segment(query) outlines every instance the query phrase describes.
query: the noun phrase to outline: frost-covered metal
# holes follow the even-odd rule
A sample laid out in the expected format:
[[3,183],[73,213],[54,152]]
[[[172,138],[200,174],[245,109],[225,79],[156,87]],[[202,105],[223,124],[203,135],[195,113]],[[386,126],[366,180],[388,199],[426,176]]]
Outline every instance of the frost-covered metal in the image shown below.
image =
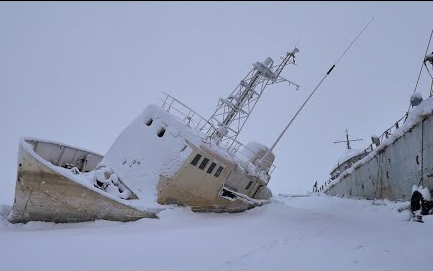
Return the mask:
[[264,62],[257,62],[253,64],[253,68],[227,98],[220,98],[214,112],[208,121],[212,128],[208,132],[209,139],[223,146],[229,147],[233,144],[246,122],[266,87],[272,84],[283,82],[287,82],[294,85],[298,88],[300,86],[284,78],[280,75],[286,65],[295,63],[295,54],[300,51],[295,47],[292,52],[287,53],[279,65],[274,65],[274,61],[270,57],[266,58]]

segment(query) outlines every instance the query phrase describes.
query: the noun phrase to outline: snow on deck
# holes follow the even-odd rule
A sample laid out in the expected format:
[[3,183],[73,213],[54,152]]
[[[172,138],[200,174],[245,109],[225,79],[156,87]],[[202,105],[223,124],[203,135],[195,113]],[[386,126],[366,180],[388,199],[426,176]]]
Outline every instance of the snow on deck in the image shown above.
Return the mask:
[[335,170],[337,168],[342,164],[347,161],[363,152],[365,150],[357,149],[346,149],[342,156],[340,158],[337,162],[337,163],[333,168],[331,171],[331,172]]
[[[397,203],[384,200],[376,201],[346,199],[321,195],[306,197],[275,197],[272,203],[241,213],[232,214],[194,213],[183,207],[167,209],[159,213],[160,219],[144,219],[128,223],[100,221],[71,224],[59,224],[39,222],[30,222],[26,224],[9,224],[0,217],[0,270],[150,270],[262,270],[266,269],[293,270],[432,270],[432,265],[430,236],[433,229],[433,216],[424,217],[424,223],[409,221],[409,211],[397,212],[398,207],[408,206],[408,202]],[[3,206],[0,211],[5,213],[7,209]]]
[[200,144],[200,137],[194,134],[191,129],[174,117],[155,105],[149,105],[145,109],[118,137],[108,151],[100,163],[110,168],[138,197],[141,205],[148,210],[152,208],[160,208],[161,206],[156,203],[157,195],[157,185],[161,174],[171,178],[182,165],[192,150],[184,139]]

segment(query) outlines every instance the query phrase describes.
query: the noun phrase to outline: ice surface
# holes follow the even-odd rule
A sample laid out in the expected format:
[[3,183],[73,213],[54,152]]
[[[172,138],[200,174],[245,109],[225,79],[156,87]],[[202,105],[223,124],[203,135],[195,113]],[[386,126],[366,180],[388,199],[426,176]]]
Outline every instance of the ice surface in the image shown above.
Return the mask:
[[178,207],[162,211],[159,215],[160,219],[144,219],[127,223],[100,221],[71,224],[59,224],[39,222],[30,222],[26,224],[0,224],[0,270],[205,270],[431,270],[432,265],[430,236],[433,229],[433,216],[425,216],[422,223],[409,221],[410,211],[398,212],[409,203],[403,202],[356,200],[321,195],[305,197],[275,196],[273,202],[242,213],[193,213],[188,208]]

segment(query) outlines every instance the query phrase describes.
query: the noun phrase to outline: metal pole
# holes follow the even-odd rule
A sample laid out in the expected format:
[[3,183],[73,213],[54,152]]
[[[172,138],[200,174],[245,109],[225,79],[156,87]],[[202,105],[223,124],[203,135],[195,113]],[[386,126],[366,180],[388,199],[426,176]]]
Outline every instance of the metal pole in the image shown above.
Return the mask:
[[300,108],[298,110],[287,126],[285,128],[278,138],[274,143],[272,146],[261,159],[259,162],[259,167],[262,167],[264,162],[266,158],[272,151],[282,137],[286,131],[290,126],[300,112],[319,87],[326,78],[332,71],[335,67],[337,63],[341,60],[346,53],[354,43],[360,36],[373,20],[375,18],[373,17],[365,26],[360,32],[357,36],[346,49],[343,53],[338,59],[335,63],[328,71],[313,91],[304,102]]

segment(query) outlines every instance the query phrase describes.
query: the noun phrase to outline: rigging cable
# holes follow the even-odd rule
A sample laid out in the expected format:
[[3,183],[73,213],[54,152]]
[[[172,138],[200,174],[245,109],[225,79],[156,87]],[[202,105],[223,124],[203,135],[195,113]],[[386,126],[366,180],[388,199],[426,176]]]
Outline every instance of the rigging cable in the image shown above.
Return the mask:
[[424,61],[424,66],[426,66],[426,69],[432,80],[433,80],[433,77],[428,68],[426,64],[425,63]]
[[[423,66],[425,62],[423,62],[421,66],[421,67],[418,77],[415,88],[413,92],[415,92],[417,88],[417,87],[420,77],[423,67]],[[427,55],[428,50],[431,40],[433,34],[433,30],[432,30],[429,40],[424,57]]]
[[[418,76],[418,78],[413,92],[414,94],[417,88],[422,71],[423,67],[425,64],[424,60],[423,62]],[[427,47],[425,52],[424,57],[427,55],[428,50],[431,40],[433,34],[433,30],[432,30]],[[409,111],[411,106],[411,104],[409,104],[408,110],[406,112],[406,118],[404,122],[407,120]]]
[[291,120],[277,139],[272,146],[261,159],[259,163],[259,165],[263,166],[264,161],[272,151],[276,145],[290,126],[301,111],[306,104],[314,94],[322,83],[326,78],[332,71],[336,66],[337,64],[343,57],[346,53],[360,36],[370,24],[374,19],[374,17],[372,17],[372,18],[367,24],[360,32],[347,48],[328,71],[319,83],[308,97],[301,106]]

